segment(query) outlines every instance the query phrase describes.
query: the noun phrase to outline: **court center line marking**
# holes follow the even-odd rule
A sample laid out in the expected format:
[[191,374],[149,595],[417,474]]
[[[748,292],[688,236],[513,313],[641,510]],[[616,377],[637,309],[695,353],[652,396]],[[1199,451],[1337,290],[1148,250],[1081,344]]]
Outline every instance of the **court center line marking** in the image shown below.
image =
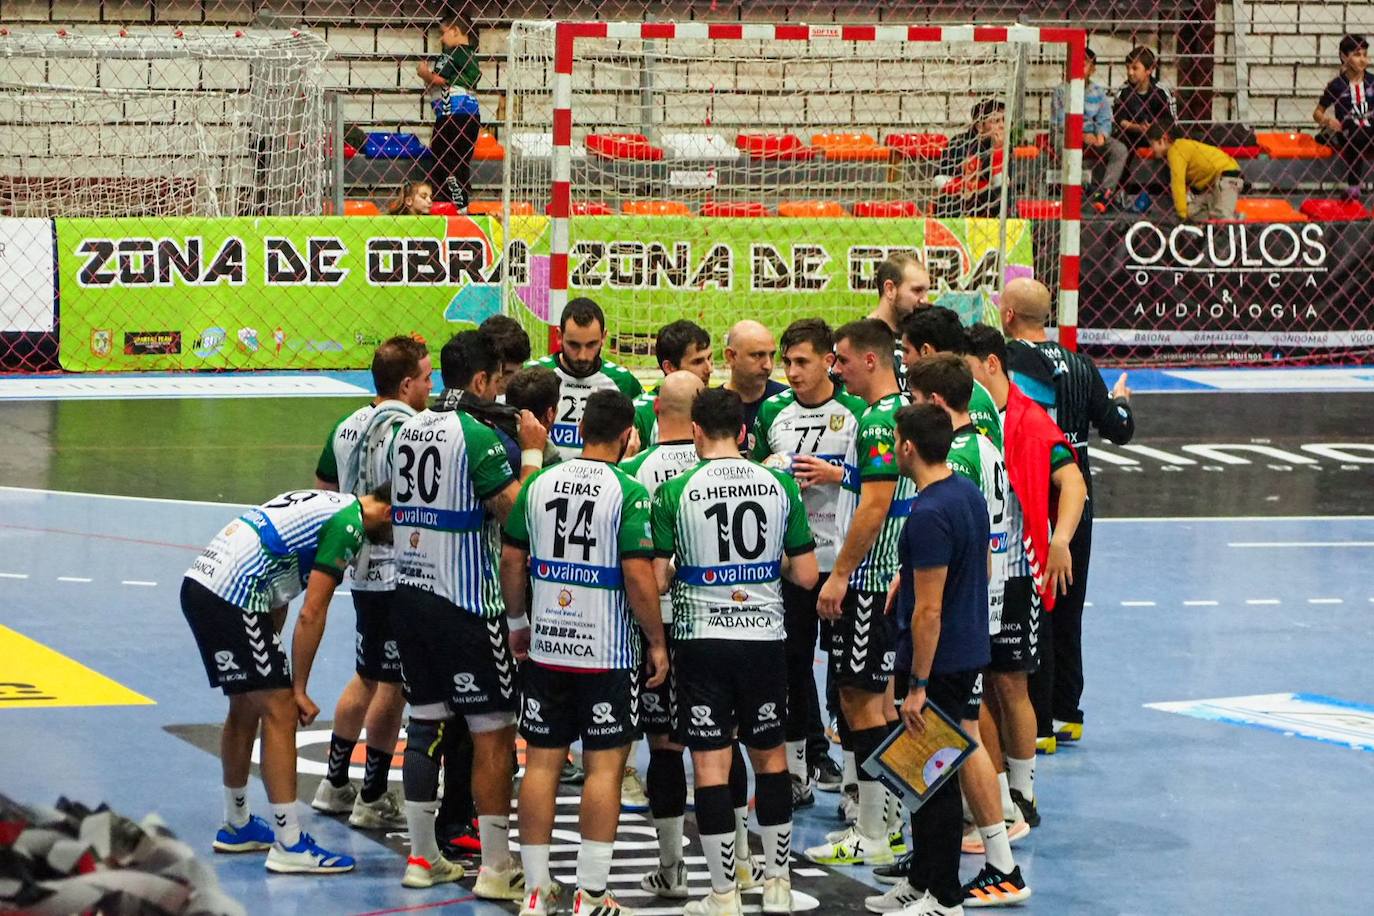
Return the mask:
[[1124,600],[1119,603],[1124,607],[1152,607],[1157,606],[1156,601],[1136,600]]
[[1279,599],[1247,599],[1245,603],[1248,605],[1277,605],[1281,603]]
[[[0,578],[7,579],[25,580],[29,578],[29,574],[15,573],[0,573]],[[1374,601],[1373,597],[1370,601]]]
[[143,587],[154,587],[158,584],[156,581],[144,580],[121,580],[121,584],[126,586]]
[[74,583],[91,583],[94,579],[87,577],[58,576],[55,581]]
[[1215,606],[1219,606],[1219,601],[1213,600],[1184,600],[1182,605],[1192,607]]
[[1310,598],[1306,600],[1308,604],[1319,605],[1336,605],[1344,603],[1344,599],[1338,598]]
[[1326,547],[1345,548],[1363,548],[1374,547],[1374,541],[1275,541],[1271,542],[1228,542],[1227,547],[1232,548],[1322,548]]

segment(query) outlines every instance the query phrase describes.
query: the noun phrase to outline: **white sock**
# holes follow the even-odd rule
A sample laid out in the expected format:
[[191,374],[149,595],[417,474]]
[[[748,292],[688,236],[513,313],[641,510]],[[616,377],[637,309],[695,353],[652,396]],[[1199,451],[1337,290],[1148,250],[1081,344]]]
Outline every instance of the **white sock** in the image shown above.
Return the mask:
[[435,834],[435,823],[437,818],[438,800],[422,802],[406,801],[404,804],[407,824],[411,843],[411,855],[423,859],[431,864],[435,862],[440,854]]
[[249,822],[251,815],[247,798],[247,784],[238,788],[223,786],[224,800],[224,815],[225,821],[230,827],[241,828]]
[[1004,820],[1014,821],[1020,816],[1019,809],[1011,799],[1009,782],[1007,772],[998,773],[998,779]]
[[977,828],[984,841],[986,862],[1006,875],[1015,868],[1015,863],[1010,846],[1005,823],[999,822],[995,825]]
[[809,782],[809,771],[806,758],[806,741],[786,741],[787,766],[789,774],[805,784]]
[[654,818],[653,822],[658,837],[660,865],[664,867],[673,866],[681,862],[683,858],[683,842],[684,820],[682,816],[663,818]]
[[859,782],[855,756],[853,751],[845,750],[843,753],[843,786],[847,787],[855,785]]
[[1034,774],[1036,761],[1034,756],[1027,759],[1006,758],[1007,773],[1010,788],[1019,791],[1027,801],[1034,801]]
[[901,830],[905,819],[904,817],[905,811],[904,807],[895,794],[884,788],[886,797],[885,802],[885,820],[887,833],[891,834]]
[[765,859],[764,868],[766,878],[788,877],[791,846],[792,822],[788,822],[770,826],[761,826]]
[[636,768],[637,753],[640,742],[637,738],[630,745],[626,764],[627,768],[634,769]]
[[735,863],[735,852],[736,838],[733,833],[722,834],[702,835],[701,840],[711,881],[713,891],[718,894],[732,893],[736,886]]
[[522,844],[520,851],[522,866],[525,874],[526,888],[531,891],[549,887],[552,883],[549,868],[550,848],[548,844],[537,845],[529,844]]
[[276,842],[281,845],[287,847],[293,846],[300,842],[301,832],[296,812],[295,801],[285,804],[271,804]]
[[880,781],[868,780],[859,782],[859,810],[857,822],[857,828],[860,834],[869,838],[886,838],[886,823],[885,808],[887,791]]
[[734,808],[736,829],[735,833],[736,839],[736,858],[739,863],[750,864],[750,854],[748,824],[748,816],[749,810],[747,806]]
[[592,841],[583,839],[580,844],[577,860],[577,886],[585,892],[592,892],[596,895],[604,895],[607,889],[612,859],[613,843]]
[[479,831],[483,862],[493,868],[504,869],[509,866],[511,859],[509,844],[509,820],[507,816],[479,815],[478,819]]

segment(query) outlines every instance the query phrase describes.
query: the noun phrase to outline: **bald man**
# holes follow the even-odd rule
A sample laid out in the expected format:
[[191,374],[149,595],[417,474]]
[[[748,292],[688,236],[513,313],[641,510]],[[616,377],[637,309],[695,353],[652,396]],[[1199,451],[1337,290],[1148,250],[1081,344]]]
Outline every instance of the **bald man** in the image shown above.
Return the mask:
[[1013,381],[1052,416],[1074,449],[1088,492],[1088,501],[1070,547],[1074,577],[1067,593],[1058,599],[1053,614],[1045,615],[1040,638],[1053,649],[1042,653],[1041,668],[1029,681],[1037,718],[1037,749],[1053,754],[1059,741],[1081,741],[1084,715],[1080,706],[1084,683],[1081,642],[1083,613],[1091,545],[1093,508],[1088,442],[1092,426],[1106,439],[1116,444],[1128,444],[1134,434],[1134,419],[1124,372],[1110,393],[1095,364],[1084,354],[1067,350],[1048,338],[1046,328],[1052,315],[1053,298],[1049,289],[1036,279],[1019,278],[1007,284],[1002,294],[1001,315],[1004,332],[1008,338],[1008,370]]
[[772,333],[762,323],[747,319],[736,323],[728,333],[724,353],[730,375],[724,387],[737,393],[743,402],[748,440],[741,448],[747,454],[753,449],[754,427],[760,406],[768,398],[785,390],[787,386],[772,379],[775,344]]
[[[649,741],[650,759],[646,780],[649,806],[659,845],[659,866],[640,881],[644,890],[669,899],[687,896],[687,874],[683,856],[683,830],[687,789],[682,745],[673,742],[669,712],[672,704],[671,677],[657,688],[642,687],[640,697],[640,723]],[[646,487],[652,496],[661,484],[699,463],[693,439],[691,409],[695,396],[706,387],[698,373],[682,370],[669,373],[660,385],[656,398],[658,440],[640,453],[622,462],[622,468]],[[671,655],[672,601],[664,594],[661,607]]]

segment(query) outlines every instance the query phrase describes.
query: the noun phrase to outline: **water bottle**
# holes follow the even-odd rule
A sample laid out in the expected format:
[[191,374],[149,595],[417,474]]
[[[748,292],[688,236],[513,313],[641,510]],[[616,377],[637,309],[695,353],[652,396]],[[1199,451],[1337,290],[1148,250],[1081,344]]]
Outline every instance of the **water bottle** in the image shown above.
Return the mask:
[[1143,191],[1132,201],[1131,209],[1137,213],[1144,213],[1148,211],[1152,204],[1152,200],[1148,192]]

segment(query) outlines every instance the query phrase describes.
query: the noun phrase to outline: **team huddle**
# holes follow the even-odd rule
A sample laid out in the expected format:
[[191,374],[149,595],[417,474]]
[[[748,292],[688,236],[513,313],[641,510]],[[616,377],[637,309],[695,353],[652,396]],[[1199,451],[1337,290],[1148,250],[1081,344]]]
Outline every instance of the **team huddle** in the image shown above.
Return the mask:
[[[560,319],[561,352],[533,361],[525,331],[504,317],[457,335],[438,354],[443,393],[431,399],[432,359],[423,344],[403,336],[383,342],[372,361],[376,398],[335,425],[316,469],[316,488],[287,492],[229,522],[187,572],[181,600],[210,679],[231,701],[221,744],[226,819],[213,844],[222,852],[266,851],[271,872],[349,872],[354,859],[321,848],[296,819],[296,730],[320,713],[307,688],[331,598],[349,569],[357,621],[355,673],[335,711],[328,766],[312,805],[361,829],[408,829],[411,847],[402,884],[422,888],[464,878],[462,860],[480,853],[476,897],[519,902],[521,916],[630,914],[608,887],[621,805],[648,807],[660,852],[641,888],[667,900],[689,897],[682,833],[691,802],[712,887],[686,914],[741,915],[743,891],[761,891],[763,913],[791,913],[792,811],[815,803],[814,789],[840,790],[842,826],[803,856],[832,868],[868,864],[890,889],[864,901],[874,913],[939,914],[1021,902],[1031,895],[1010,847],[1040,824],[1033,791],[1037,737],[1081,738],[1081,711],[1034,701],[1031,677],[1051,653],[1046,613],[1087,576],[1071,546],[1084,521],[1089,487],[1073,441],[1009,376],[1019,347],[1046,366],[1025,376],[1052,393],[1068,357],[1051,342],[1018,343],[927,302],[930,278],[915,254],[897,254],[879,267],[876,311],[834,329],[818,318],[793,321],[775,342],[762,324],[740,321],[724,342],[731,382],[713,389],[711,336],[686,319],[661,329],[655,353],[664,378],[647,393],[633,374],[601,357],[606,317],[591,299],[570,301]],[[957,720],[978,744],[966,764],[913,814],[862,765],[898,727],[920,731],[927,702]],[[562,888],[549,869],[559,783],[582,781],[575,888]],[[1037,282],[1018,279],[1003,291],[1004,324],[1048,322],[1050,294]],[[251,750],[257,735],[273,822],[251,814],[246,798]],[[391,758],[407,703],[402,802],[387,790]],[[1130,438],[1128,391],[1114,393],[1104,435]],[[361,790],[349,781],[349,763],[365,730],[366,760]],[[304,593],[288,653],[281,638],[288,602]],[[841,769],[825,753],[828,711],[845,754]],[[960,851],[986,857],[976,878],[960,883]],[[762,858],[749,852],[750,768]],[[828,659],[825,697],[812,674],[817,642]],[[650,744],[644,781],[630,764],[639,739]],[[523,775],[515,792],[517,732],[526,749]],[[519,855],[509,841],[515,795]],[[776,352],[789,385],[771,380]]]

